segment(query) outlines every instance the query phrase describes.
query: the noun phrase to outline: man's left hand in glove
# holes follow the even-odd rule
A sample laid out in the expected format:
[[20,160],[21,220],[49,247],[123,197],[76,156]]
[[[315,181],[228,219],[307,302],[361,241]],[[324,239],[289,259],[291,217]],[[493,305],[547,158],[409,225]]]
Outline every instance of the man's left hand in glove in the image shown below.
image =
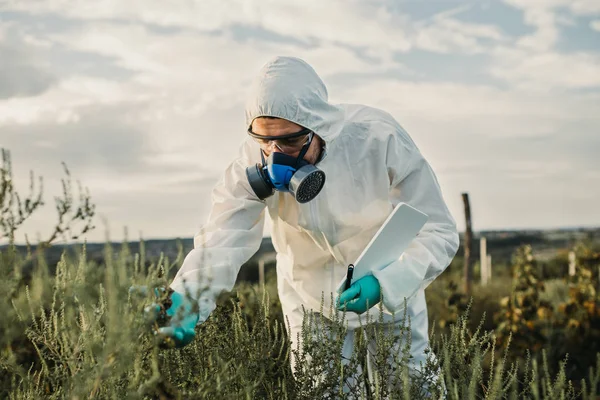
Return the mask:
[[373,275],[368,275],[356,281],[346,290],[339,296],[337,304],[337,310],[341,311],[345,310],[354,312],[358,314],[362,314],[375,305],[380,302],[381,294],[380,285],[377,279]]

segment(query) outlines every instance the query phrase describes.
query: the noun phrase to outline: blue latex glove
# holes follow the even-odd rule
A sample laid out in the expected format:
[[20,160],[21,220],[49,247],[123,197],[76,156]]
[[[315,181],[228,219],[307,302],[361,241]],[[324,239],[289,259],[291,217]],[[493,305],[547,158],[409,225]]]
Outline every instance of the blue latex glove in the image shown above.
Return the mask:
[[193,303],[183,295],[174,291],[171,295],[172,305],[166,310],[166,314],[171,317],[168,326],[159,328],[157,333],[172,339],[174,343],[174,347],[183,347],[192,342],[195,336],[195,328],[199,319],[198,313],[193,311]]
[[379,303],[381,294],[380,284],[374,276],[368,275],[354,282],[348,289],[341,293],[338,299],[337,309],[342,312],[345,306],[347,311],[351,311],[360,314],[365,312],[372,307]]
[[[195,336],[195,328],[199,319],[198,312],[193,310],[193,303],[184,295],[174,291],[170,296],[172,304],[165,312],[170,319],[167,325],[159,328],[155,333],[165,338],[163,345],[167,347],[174,347],[181,348],[192,342]],[[151,320],[156,320],[161,308],[159,304],[153,303],[145,309]],[[130,291],[136,290],[145,293],[147,289],[146,287],[131,287]],[[165,290],[161,288],[153,290],[157,296]]]

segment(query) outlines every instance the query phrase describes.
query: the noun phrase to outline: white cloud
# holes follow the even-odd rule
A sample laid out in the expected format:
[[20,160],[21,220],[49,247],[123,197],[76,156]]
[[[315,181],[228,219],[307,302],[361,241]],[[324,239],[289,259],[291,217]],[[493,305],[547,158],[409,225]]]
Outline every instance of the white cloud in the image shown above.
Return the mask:
[[591,15],[600,14],[600,3],[595,0],[504,0],[506,3],[522,9],[555,9],[561,7],[567,8],[571,12],[576,15]]
[[[50,0],[43,2],[28,0],[9,0],[3,8],[10,10],[18,10],[33,14],[54,13],[62,17],[88,20],[95,23],[100,20],[116,20],[159,25],[167,27],[188,29],[196,33],[226,30],[234,26],[258,28],[307,44],[316,39],[320,45],[342,45],[374,49],[384,58],[392,52],[406,52],[415,47],[440,52],[456,51],[467,52],[482,51],[480,39],[502,40],[503,36],[495,26],[469,23],[452,18],[466,9],[462,8],[440,13],[428,21],[413,22],[406,15],[388,12],[379,2],[350,2],[339,0],[327,1],[311,0],[300,3],[290,0],[248,1],[223,2],[216,0],[197,1],[181,0],[167,3],[157,0],[149,0],[142,3],[111,0],[93,3],[83,0],[74,1]],[[108,34],[103,38],[94,37],[95,44],[102,48],[114,46],[116,52],[122,45]]]
[[[375,79],[360,86],[349,87],[339,95],[353,102],[362,102],[386,109],[401,119],[424,120],[431,119],[458,124],[472,123],[476,120],[497,119],[505,119],[502,125],[490,124],[482,134],[504,137],[530,135],[528,136],[546,135],[555,121],[567,121],[597,118],[597,105],[600,100],[600,95],[596,94],[587,96],[567,95],[560,97],[554,97],[525,90],[505,90],[483,85],[471,85],[461,84],[379,80]],[[511,130],[509,126],[516,127],[525,119],[532,123],[525,129]]]
[[518,45],[530,50],[539,51],[546,51],[552,48],[556,43],[559,37],[559,29],[558,25],[571,25],[574,23],[573,19],[563,13],[562,9],[566,9],[572,14],[576,16],[584,16],[600,14],[600,2],[593,0],[504,0],[504,2],[520,9],[524,11],[525,23],[536,28],[536,30],[533,34],[524,36],[518,41]]
[[595,0],[576,0],[567,2],[570,9],[574,14],[579,15],[595,15],[600,14],[600,3]]
[[563,54],[555,52],[548,52],[530,53],[520,50],[501,48],[495,51],[495,61],[489,70],[492,76],[505,80],[515,86],[542,91],[550,91],[554,89],[574,89],[600,87],[600,54],[580,52],[569,54]]
[[590,22],[590,28],[598,32],[600,32],[600,20],[595,20]]
[[[116,0],[110,0],[90,3],[83,0],[50,0],[41,2],[33,0],[9,0],[4,2],[4,9],[21,11],[38,15],[52,13],[68,18],[91,20],[115,19],[144,22],[167,26],[182,26],[207,30],[215,29],[245,17],[244,1],[233,1],[226,4],[217,0],[208,0],[200,2],[188,0],[175,0],[168,3],[157,0],[121,2]],[[234,9],[238,12],[232,13],[228,11]]]
[[73,50],[92,52],[116,58],[119,66],[139,72],[133,79],[139,83],[156,89],[161,87],[179,91],[205,93],[225,87],[239,89],[268,58],[278,54],[300,54],[311,61],[320,74],[325,75],[344,72],[358,72],[367,69],[384,69],[392,65],[388,62],[383,64],[371,65],[359,58],[350,50],[326,43],[320,46],[306,49],[293,44],[267,43],[257,41],[247,42],[236,42],[226,35],[216,36],[199,35],[193,32],[181,32],[175,38],[151,32],[139,25],[123,25],[103,24],[53,37],[57,42]]
[[[505,0],[506,3],[523,10],[525,23],[536,28],[533,33],[518,38],[515,46],[498,45],[494,48],[489,69],[490,76],[506,81],[514,87],[545,92],[556,90],[600,87],[600,54],[593,52],[580,52],[561,53],[556,50],[556,46],[561,36],[561,26],[571,26],[577,22],[572,16],[592,15],[600,12],[600,3],[596,1],[581,0],[577,1],[557,0]],[[565,8],[571,15],[565,14]]]
[[281,35],[297,38],[304,42],[307,38],[314,37],[322,41],[342,43],[357,46],[376,45],[383,49],[403,50],[410,46],[403,34],[401,20],[391,16],[377,5],[344,2],[340,0],[324,2],[317,0],[312,0],[299,3],[289,0],[251,1],[222,2],[217,0],[196,1],[182,0],[167,3],[157,0],[141,2],[124,2],[113,0],[91,3],[84,0],[76,1],[52,0],[43,3],[18,0],[9,3],[5,8],[39,13],[53,12],[66,17],[94,20],[103,19],[118,19],[205,31],[221,30],[236,24],[260,27]]
[[144,101],[148,98],[135,91],[135,85],[123,85],[116,82],[104,79],[84,77],[71,77],[57,84],[52,88],[37,96],[9,98],[0,102],[0,126],[12,124],[29,124],[52,121],[63,123],[74,118],[78,109],[92,105],[103,104],[135,103]]
[[482,53],[487,51],[487,47],[480,43],[480,39],[490,39],[500,43],[505,38],[498,28],[488,25],[467,23],[445,16],[435,16],[433,22],[423,23],[417,23],[415,29],[415,47],[433,52],[446,53],[456,52],[473,53]]
[[537,28],[533,34],[524,36],[518,40],[517,44],[529,50],[545,51],[553,47],[557,41],[559,36],[559,33],[554,12],[548,9],[540,8],[530,8],[525,10],[525,22]]

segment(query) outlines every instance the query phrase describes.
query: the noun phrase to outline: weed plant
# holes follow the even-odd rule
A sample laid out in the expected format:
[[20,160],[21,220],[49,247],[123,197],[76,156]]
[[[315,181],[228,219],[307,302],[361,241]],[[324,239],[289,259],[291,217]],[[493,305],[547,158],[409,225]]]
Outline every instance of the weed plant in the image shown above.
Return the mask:
[[[450,332],[431,336],[431,356],[418,373],[408,376],[410,332],[408,319],[400,337],[395,336],[379,321],[371,321],[362,327],[351,358],[342,362],[340,351],[347,327],[332,309],[306,314],[302,331],[304,346],[291,349],[282,319],[272,319],[271,300],[267,291],[251,286],[221,297],[217,308],[206,322],[198,327],[196,341],[182,349],[161,349],[144,314],[144,307],[156,300],[150,295],[131,295],[130,285],[165,286],[169,270],[177,265],[182,255],[172,262],[165,258],[157,259],[146,271],[141,253],[134,255],[132,264],[126,246],[117,252],[107,245],[104,266],[87,263],[83,245],[76,259],[62,258],[53,277],[41,258],[25,286],[18,272],[26,260],[9,247],[0,254],[0,269],[2,277],[0,374],[0,397],[11,399],[71,399],[94,398],[170,399],[181,398],[206,399],[390,399],[438,398],[444,391],[449,399],[554,399],[595,398],[600,378],[600,358],[588,378],[575,384],[567,380],[564,372],[568,359],[561,365],[557,375],[550,375],[546,364],[529,359],[524,363],[507,363],[506,354],[496,350],[494,332],[481,329],[470,332],[467,312],[448,328]],[[370,379],[364,365],[370,340],[378,342]],[[295,375],[290,366],[290,353],[296,356]],[[386,362],[391,357],[396,363]]]

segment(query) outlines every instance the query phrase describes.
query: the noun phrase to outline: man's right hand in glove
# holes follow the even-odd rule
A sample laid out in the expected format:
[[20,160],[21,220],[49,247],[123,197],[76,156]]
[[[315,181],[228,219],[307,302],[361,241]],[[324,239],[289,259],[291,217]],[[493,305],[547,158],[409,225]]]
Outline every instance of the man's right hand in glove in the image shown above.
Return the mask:
[[169,339],[173,341],[173,346],[178,348],[183,347],[192,342],[195,336],[195,328],[199,318],[198,312],[193,310],[193,303],[184,295],[174,291],[171,295],[172,305],[166,310],[166,314],[171,318],[167,325],[158,329],[158,334],[166,337],[168,342]]
[[[170,306],[153,303],[144,310],[149,314],[152,321],[156,321],[160,316],[161,311],[165,307],[164,311],[167,317],[166,323],[158,329],[155,333],[165,339],[161,343],[161,347],[171,347],[181,348],[192,342],[195,336],[195,328],[198,322],[199,318],[197,307],[191,300],[183,294],[169,290],[170,293],[166,305],[170,302]],[[143,293],[148,289],[145,287],[132,287],[129,291],[139,291]],[[165,289],[155,289],[154,291],[157,296]]]

